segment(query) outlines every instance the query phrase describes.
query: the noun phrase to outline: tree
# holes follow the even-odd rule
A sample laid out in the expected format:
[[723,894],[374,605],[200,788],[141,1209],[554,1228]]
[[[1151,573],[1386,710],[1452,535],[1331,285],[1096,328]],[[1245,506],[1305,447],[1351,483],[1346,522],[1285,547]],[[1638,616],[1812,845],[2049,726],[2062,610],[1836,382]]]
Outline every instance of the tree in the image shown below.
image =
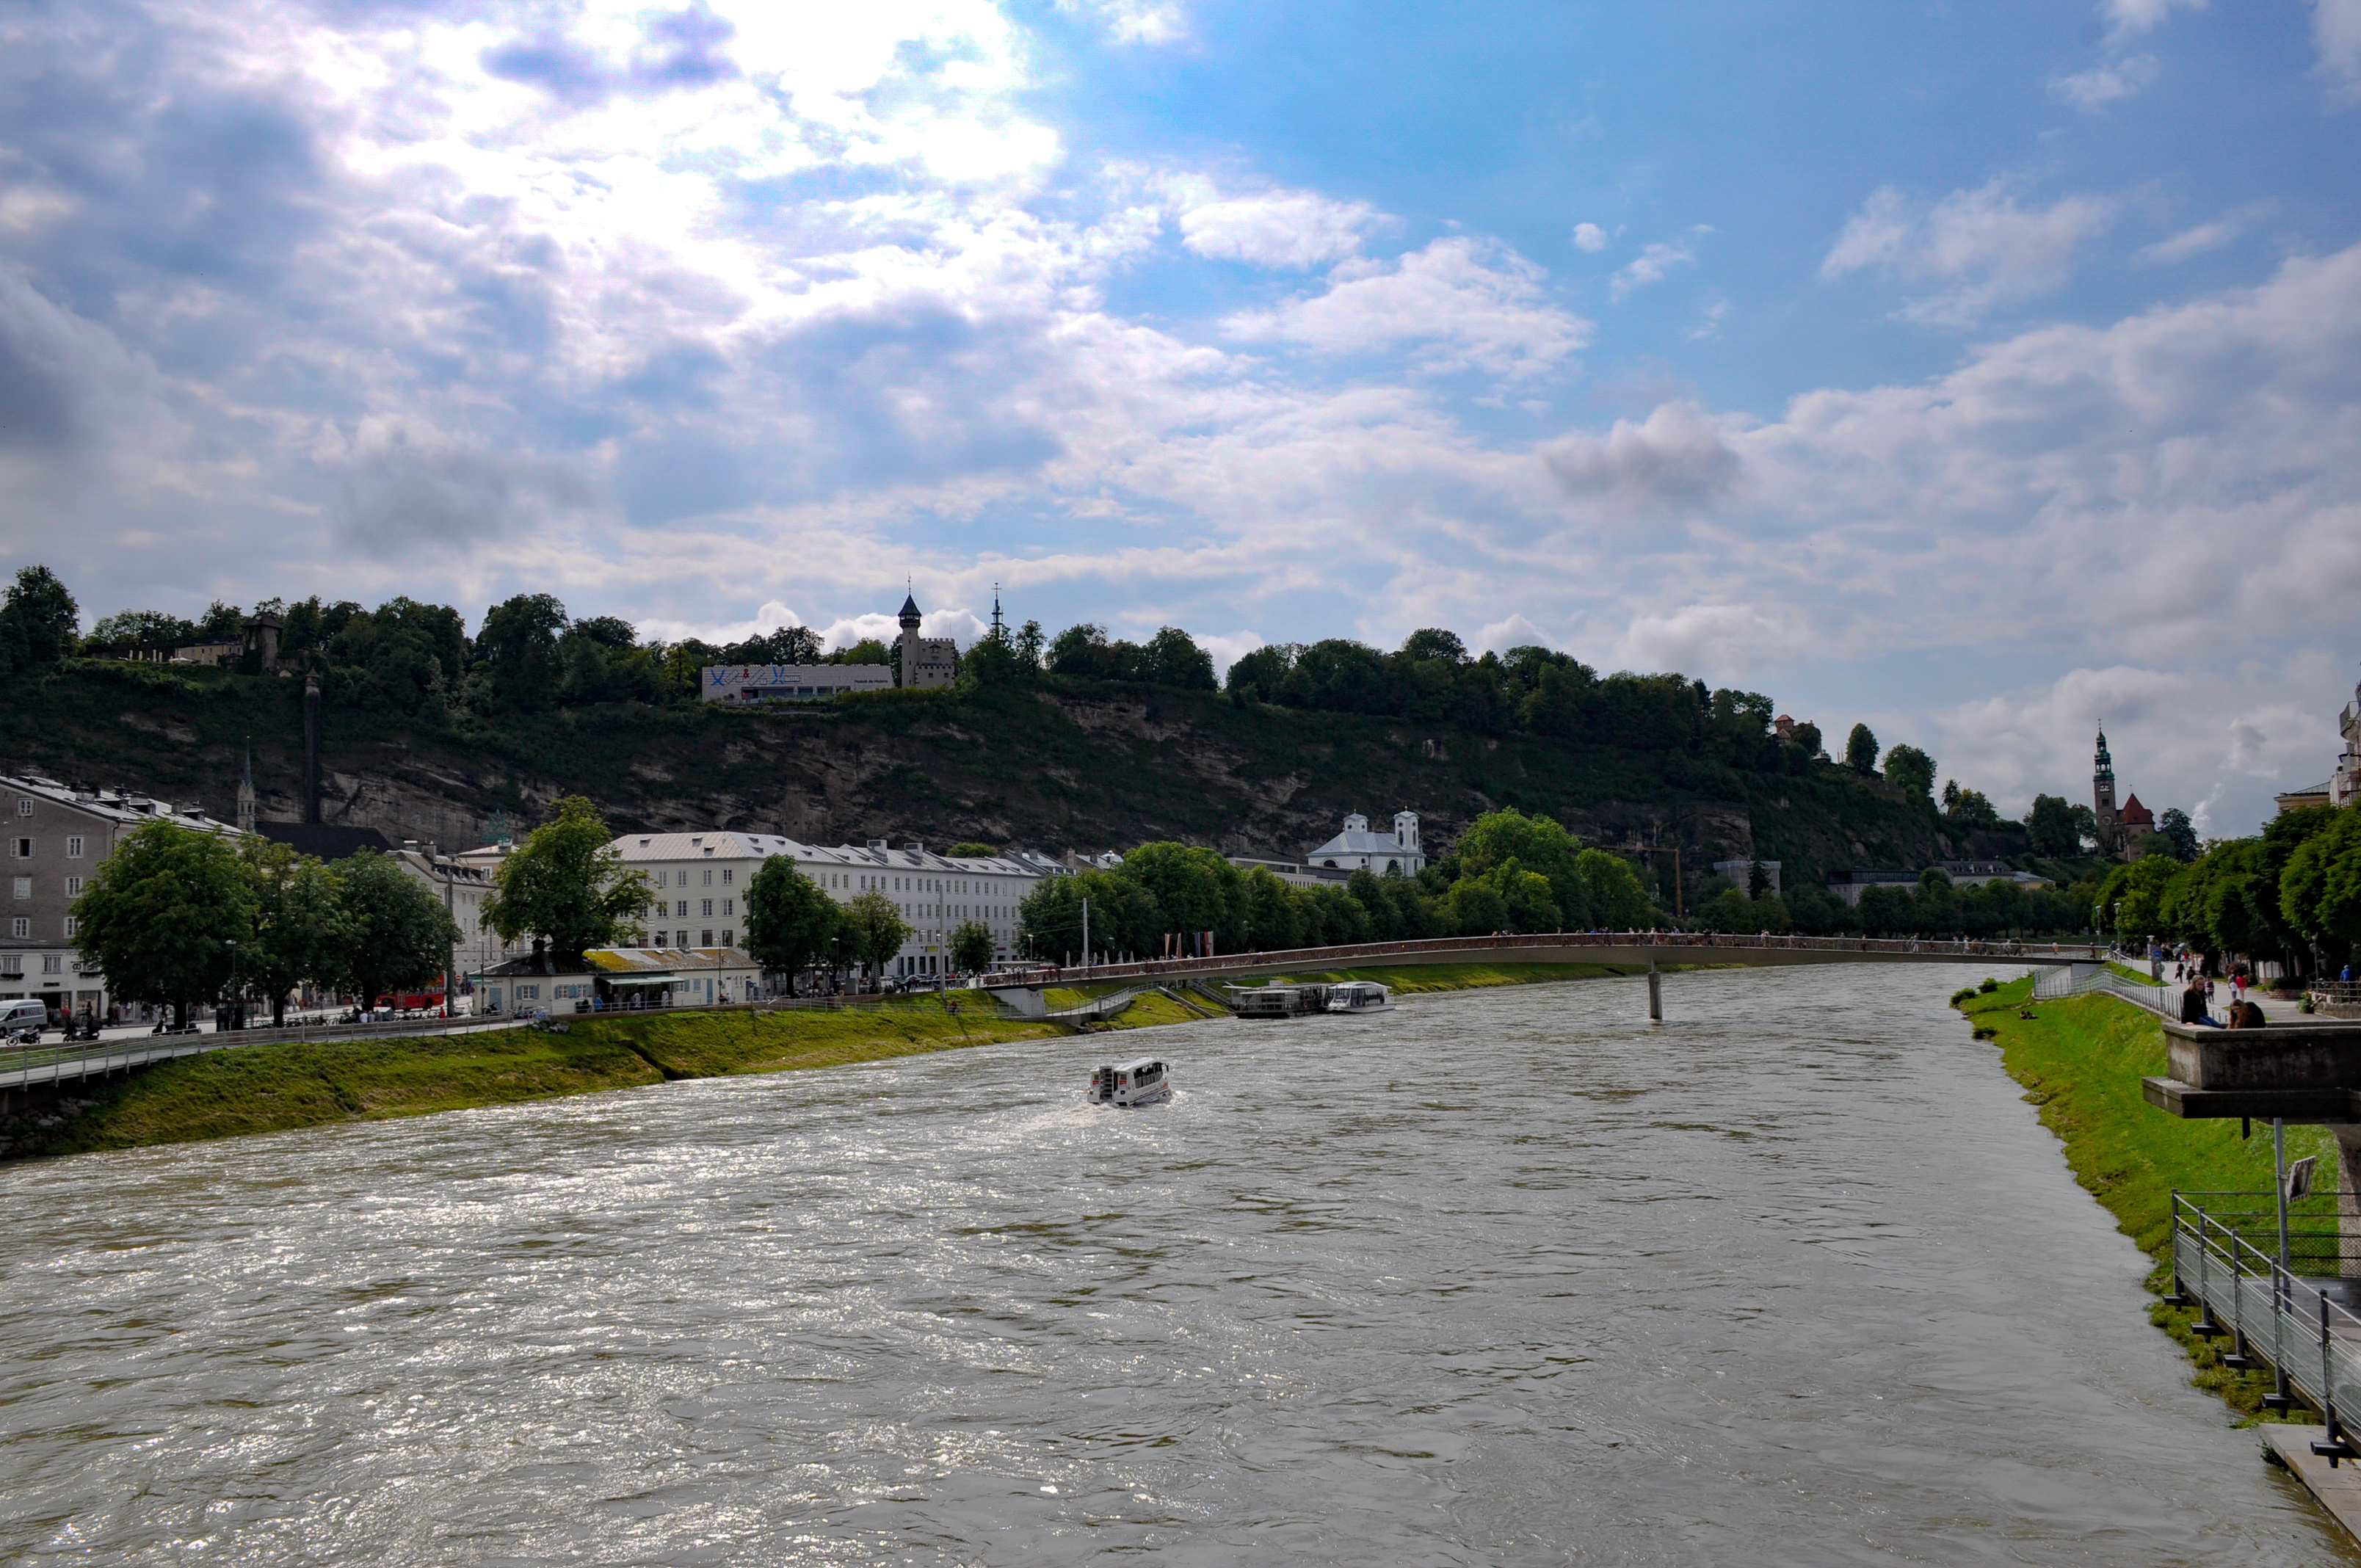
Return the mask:
[[80,612],[74,599],[60,580],[43,565],[21,567],[0,606],[0,664],[11,670],[51,664],[76,650]]
[[975,975],[991,969],[995,945],[991,928],[983,922],[970,919],[956,927],[950,939],[950,957],[955,972]]
[[643,872],[622,870],[620,856],[610,848],[611,833],[588,797],[569,796],[557,801],[555,817],[533,830],[526,843],[500,865],[496,892],[485,903],[481,920],[510,943],[532,935],[537,955],[571,967],[579,963],[585,950],[638,934],[650,887]]
[[339,863],[336,869],[342,890],[343,921],[335,976],[370,1009],[383,994],[421,987],[445,972],[461,933],[439,897],[390,856],[365,850]]
[[2165,912],[2166,894],[2172,882],[2186,869],[2169,855],[2155,855],[2114,868],[2101,887],[2097,899],[2101,927],[2125,939],[2147,941],[2167,934],[2170,928]]
[[1937,771],[1936,762],[1924,751],[1906,744],[1897,744],[1885,752],[1884,775],[1887,781],[1914,799],[1930,797]]
[[896,904],[885,893],[872,891],[858,894],[841,907],[840,930],[851,959],[879,976],[916,929],[904,919]]
[[2053,858],[2077,855],[2081,846],[2070,806],[2063,797],[2048,795],[2037,795],[2025,820],[2029,844],[2035,853]]
[[173,1007],[175,1026],[186,1026],[190,1003],[217,997],[232,981],[237,949],[252,946],[252,888],[236,851],[225,839],[159,819],[144,823],[120,841],[94,871],[72,906],[79,951],[97,960],[115,996]]
[[2175,858],[2185,862],[2194,861],[2198,857],[2198,839],[2189,815],[2185,810],[2176,806],[2166,809],[2159,817],[2157,833],[2159,838],[2169,844]]
[[[1216,850],[1168,841],[1143,844],[1126,855],[1116,874],[1141,886],[1150,894],[1160,916],[1155,935],[1179,934],[1186,938],[1200,931],[1213,930],[1224,950],[1243,945],[1243,923],[1235,905],[1238,872]],[[1114,928],[1102,927],[1111,936]]]
[[1846,748],[1846,765],[1858,773],[1870,776],[1875,773],[1879,748],[1875,736],[1865,723],[1857,723],[1850,732]]
[[1821,732],[1816,724],[1806,721],[1795,725],[1791,733],[1790,742],[1808,759],[1819,757],[1822,750],[1823,739]]
[[2288,922],[2312,939],[2347,949],[2361,942],[2361,806],[2334,809],[2334,820],[2323,830],[2309,836],[2289,858],[2279,882],[2281,908]]
[[[1463,834],[1455,850],[1464,874],[1480,876],[1513,861],[1522,871],[1545,877],[1555,917],[1546,926],[1516,925],[1516,929],[1550,929],[1562,921],[1567,927],[1585,929],[1596,923],[1587,883],[1579,868],[1583,847],[1560,823],[1545,817],[1527,817],[1512,808],[1484,814]],[[1519,908],[1510,885],[1497,887],[1508,903],[1507,916],[1513,922],[1531,918],[1534,912]]]
[[[1168,926],[1155,894],[1135,878],[1104,871],[1093,870],[1042,880],[1019,905],[1021,930],[1031,955],[1054,959],[1084,953],[1149,952],[1156,948]],[[1084,944],[1083,900],[1088,900],[1088,943]]]
[[841,914],[834,899],[783,855],[766,859],[749,883],[745,894],[745,948],[766,972],[785,975],[790,996],[795,994],[795,976],[826,954],[830,938],[839,936]]
[[317,859],[298,853],[291,846],[257,837],[243,842],[238,849],[254,910],[252,941],[240,951],[240,978],[270,1004],[273,1026],[284,1025],[286,994],[300,984],[333,981],[341,971],[348,925],[341,880]]
[[997,847],[978,841],[964,841],[953,845],[943,852],[947,857],[956,859],[981,858],[995,858],[1000,852]]
[[1576,863],[1587,891],[1590,925],[1610,930],[1633,930],[1653,924],[1653,903],[1629,861],[1608,851],[1593,849],[1584,850]]
[[488,670],[494,699],[519,711],[531,711],[556,700],[561,669],[557,639],[570,625],[564,605],[553,596],[520,594],[488,610],[476,640],[475,657]]

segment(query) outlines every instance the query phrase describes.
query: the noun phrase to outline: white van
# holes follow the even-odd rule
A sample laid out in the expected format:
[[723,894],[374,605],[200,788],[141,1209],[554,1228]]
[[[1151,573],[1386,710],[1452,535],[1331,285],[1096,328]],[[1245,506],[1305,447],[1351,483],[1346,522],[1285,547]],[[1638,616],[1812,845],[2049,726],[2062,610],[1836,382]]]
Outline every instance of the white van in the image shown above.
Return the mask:
[[42,1001],[32,997],[0,1003],[0,1034],[13,1034],[24,1028],[39,1029],[49,1025],[49,1010]]

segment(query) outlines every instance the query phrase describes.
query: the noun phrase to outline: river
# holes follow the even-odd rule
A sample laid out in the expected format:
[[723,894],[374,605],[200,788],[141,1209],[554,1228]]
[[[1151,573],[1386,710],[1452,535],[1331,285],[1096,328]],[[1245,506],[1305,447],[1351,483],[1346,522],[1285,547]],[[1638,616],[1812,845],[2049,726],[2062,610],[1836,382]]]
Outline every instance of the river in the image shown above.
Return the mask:
[[[1943,1004],[1965,970],[1868,965],[1669,976],[1666,1025],[1649,1027],[1638,981],[1417,996],[1377,1018],[1191,1026],[964,1050],[859,1069],[697,1081],[537,1104],[0,1168],[6,1294],[0,1307],[0,1560],[11,1563],[1054,1564],[1136,1552],[1174,1563],[2305,1563],[2349,1560],[2341,1538],[2145,1321],[2144,1259],[2081,1189],[1996,1058]],[[1078,1099],[1093,1061],[1143,1051],[1168,1058],[1182,1091],[1170,1106],[1119,1113]]]

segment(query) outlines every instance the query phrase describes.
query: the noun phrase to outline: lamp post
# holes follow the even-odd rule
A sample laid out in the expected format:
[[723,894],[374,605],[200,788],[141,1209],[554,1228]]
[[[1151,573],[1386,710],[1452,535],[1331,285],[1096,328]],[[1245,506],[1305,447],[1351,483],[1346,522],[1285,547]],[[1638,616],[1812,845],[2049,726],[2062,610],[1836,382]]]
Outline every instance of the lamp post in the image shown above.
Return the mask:
[[238,944],[235,938],[228,938],[225,944],[229,950],[231,965],[230,1007],[228,1016],[234,1027],[243,1022],[239,1019],[237,1005],[238,989],[236,962]]

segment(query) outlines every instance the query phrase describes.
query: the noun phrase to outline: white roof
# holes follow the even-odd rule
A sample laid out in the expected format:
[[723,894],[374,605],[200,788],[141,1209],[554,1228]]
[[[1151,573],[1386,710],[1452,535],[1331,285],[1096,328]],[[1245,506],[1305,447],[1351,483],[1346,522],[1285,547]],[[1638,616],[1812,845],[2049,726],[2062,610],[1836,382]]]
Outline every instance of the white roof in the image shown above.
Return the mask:
[[952,858],[923,850],[844,845],[830,847],[806,844],[782,836],[723,830],[711,832],[629,834],[615,839],[611,846],[626,862],[712,860],[754,860],[784,855],[800,862],[884,871],[927,871],[976,875],[994,874],[1038,878],[1047,874],[1038,862],[1043,859],[1025,850],[1001,856]]
[[1307,854],[1307,859],[1316,859],[1323,856],[1358,855],[1400,855],[1420,853],[1407,848],[1391,833],[1347,829]]

